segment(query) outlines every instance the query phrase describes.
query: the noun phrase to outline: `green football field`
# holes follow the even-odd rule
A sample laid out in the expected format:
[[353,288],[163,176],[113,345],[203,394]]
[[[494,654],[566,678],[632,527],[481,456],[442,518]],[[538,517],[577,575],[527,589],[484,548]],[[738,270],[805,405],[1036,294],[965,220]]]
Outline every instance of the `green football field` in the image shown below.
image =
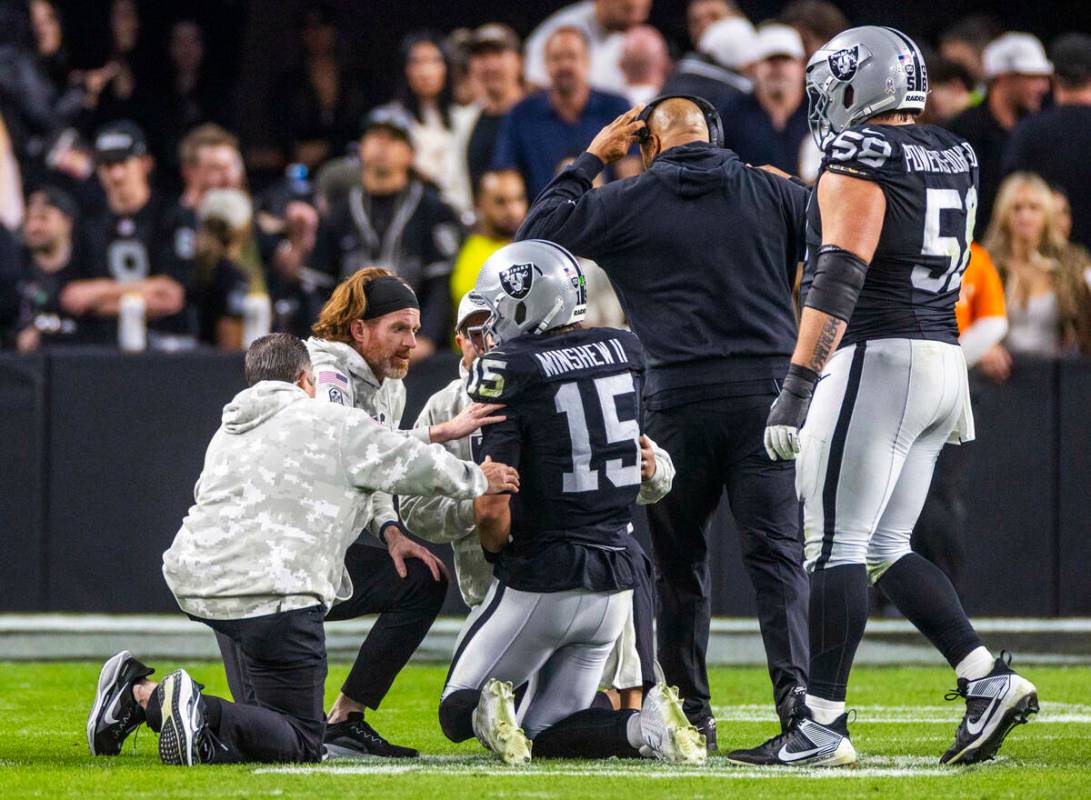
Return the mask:
[[[505,768],[472,742],[454,746],[441,735],[436,719],[436,704],[446,670],[440,666],[413,666],[404,671],[380,711],[368,714],[373,724],[392,740],[419,748],[426,756],[415,762],[372,760],[297,767],[266,765],[178,768],[162,767],[157,760],[155,734],[143,727],[116,759],[89,757],[83,727],[100,665],[89,663],[0,663],[0,798],[114,797],[195,798],[254,797],[319,798],[352,797],[445,800],[464,797],[556,798],[610,798],[795,797],[816,794],[833,797],[966,797],[1091,797],[1091,705],[1087,704],[1091,667],[1030,667],[1022,672],[1038,685],[1042,710],[1030,724],[1014,729],[996,762],[969,768],[942,768],[936,760],[949,744],[961,713],[961,702],[945,703],[943,695],[955,682],[947,669],[861,667],[854,675],[849,700],[859,717],[851,729],[861,760],[859,769],[792,771],[734,767],[715,757],[704,768],[680,768],[652,761],[539,761],[520,769]],[[764,671],[754,668],[721,668],[712,673],[721,749],[754,745],[775,730]],[[190,663],[183,665],[214,694],[227,691],[219,664]],[[340,663],[330,670],[330,701],[348,667]],[[159,676],[179,665],[157,664]]]

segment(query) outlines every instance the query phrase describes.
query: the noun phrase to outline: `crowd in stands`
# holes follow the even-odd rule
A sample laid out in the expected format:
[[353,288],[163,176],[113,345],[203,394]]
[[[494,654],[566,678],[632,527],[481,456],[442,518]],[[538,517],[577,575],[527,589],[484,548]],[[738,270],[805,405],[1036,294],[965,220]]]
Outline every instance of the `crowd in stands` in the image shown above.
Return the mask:
[[[416,358],[450,346],[453,313],[486,257],[512,239],[535,195],[617,115],[664,92],[707,97],[724,120],[725,144],[750,164],[769,164],[813,182],[822,159],[808,132],[804,66],[817,47],[852,23],[828,0],[793,0],[773,20],[751,21],[729,0],[690,0],[685,14],[692,50],[680,55],[648,21],[652,0],[583,0],[553,13],[524,38],[506,24],[412,33],[401,42],[399,81],[382,91],[342,63],[337,20],[329,7],[309,5],[297,23],[299,60],[275,79],[268,148],[251,148],[232,132],[232,94],[209,75],[201,26],[178,18],[154,73],[137,57],[142,25],[135,0],[115,0],[109,5],[109,58],[95,70],[70,68],[65,25],[53,0],[0,4],[0,343],[23,352],[76,344],[127,348],[125,330],[134,315],[145,335],[131,349],[238,348],[269,328],[305,336],[334,284],[363,266],[377,264],[396,270],[421,298],[422,328]],[[958,313],[968,359],[996,381],[1006,380],[1015,353],[1046,357],[1091,353],[1091,35],[1070,32],[1044,44],[1029,33],[1006,31],[994,17],[974,15],[945,30],[926,54],[932,90],[921,121],[947,126],[974,145],[981,172],[974,251],[963,284]],[[605,275],[588,263],[594,323],[623,326],[625,317]],[[610,181],[636,174],[642,168],[636,150],[604,175]],[[282,177],[256,192],[247,176],[272,164]]]

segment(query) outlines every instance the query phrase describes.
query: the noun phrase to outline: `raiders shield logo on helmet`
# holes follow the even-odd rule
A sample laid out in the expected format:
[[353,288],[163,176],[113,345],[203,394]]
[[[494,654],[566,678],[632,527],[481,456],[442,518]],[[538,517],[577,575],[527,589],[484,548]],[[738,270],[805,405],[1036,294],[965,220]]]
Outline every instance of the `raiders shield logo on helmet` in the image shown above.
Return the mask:
[[828,64],[834,77],[841,81],[850,81],[856,74],[859,61],[859,46],[837,50],[828,57]]
[[515,264],[499,274],[501,285],[505,292],[514,299],[522,299],[529,293],[533,280],[533,264]]

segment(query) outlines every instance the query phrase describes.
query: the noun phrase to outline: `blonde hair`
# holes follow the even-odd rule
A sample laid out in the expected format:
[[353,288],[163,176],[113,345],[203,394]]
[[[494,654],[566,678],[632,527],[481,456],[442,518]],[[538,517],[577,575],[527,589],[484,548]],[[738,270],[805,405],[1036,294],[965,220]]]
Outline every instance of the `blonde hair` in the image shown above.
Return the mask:
[[395,277],[391,271],[380,267],[368,267],[359,270],[339,284],[321,310],[317,321],[312,327],[313,334],[320,339],[349,343],[353,341],[350,329],[353,321],[362,319],[367,307],[366,286],[375,279],[382,277]]
[[1078,344],[1086,353],[1091,344],[1089,338],[1091,327],[1091,298],[1082,274],[1084,265],[1075,247],[1069,243],[1058,226],[1056,202],[1051,188],[1038,174],[1020,171],[1010,174],[999,187],[984,245],[997,267],[1009,296],[1018,303],[1024,303],[1029,295],[1024,279],[1010,268],[1014,254],[1011,216],[1019,192],[1027,187],[1038,194],[1044,211],[1045,224],[1040,239],[1033,248],[1033,253],[1049,265],[1051,281],[1057,301],[1059,332],[1063,344]]

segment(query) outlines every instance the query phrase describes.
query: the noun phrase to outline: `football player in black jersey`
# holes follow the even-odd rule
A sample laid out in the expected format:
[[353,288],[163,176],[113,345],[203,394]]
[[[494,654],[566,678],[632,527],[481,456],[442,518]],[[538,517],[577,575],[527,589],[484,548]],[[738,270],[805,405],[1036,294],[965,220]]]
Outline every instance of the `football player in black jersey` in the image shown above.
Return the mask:
[[66,289],[65,300],[72,304],[75,313],[97,317],[102,336],[107,341],[117,341],[117,319],[122,295],[136,293],[143,297],[149,332],[148,341],[151,348],[174,349],[195,345],[195,319],[186,309],[186,291],[189,287],[191,266],[168,257],[170,244],[163,225],[162,207],[150,181],[152,165],[143,132],[133,122],[121,121],[105,125],[95,137],[96,173],[106,195],[107,207],[85,225],[85,243],[89,273],[96,278],[74,282]]
[[[456,649],[438,715],[445,734],[455,742],[475,736],[509,765],[529,761],[531,740],[539,756],[592,758],[652,756],[687,763],[703,763],[707,756],[704,739],[686,719],[675,689],[659,684],[647,693],[640,711],[591,708],[607,658],[628,619],[640,567],[627,544],[632,530],[630,510],[641,484],[639,380],[643,370],[642,346],[634,334],[616,329],[584,329],[578,326],[586,311],[586,283],[578,262],[567,250],[544,240],[530,240],[504,246],[485,262],[473,290],[490,312],[482,331],[495,348],[474,362],[467,387],[473,400],[505,403],[506,420],[483,430],[479,455],[485,460],[515,459],[523,476],[519,495],[501,497],[497,503],[475,503],[475,520],[483,548],[495,562],[494,576],[479,616]],[[511,687],[530,682],[517,714]]]
[[967,711],[941,763],[973,763],[993,758],[1008,731],[1038,709],[1035,687],[986,650],[943,571],[910,550],[910,536],[926,496],[940,448],[974,438],[965,360],[958,343],[954,308],[973,236],[979,165],[966,141],[938,127],[912,124],[926,102],[927,77],[920,51],[907,36],[891,28],[868,26],[842,32],[813,55],[806,70],[812,133],[825,155],[808,213],[808,251],[800,332],[788,376],[768,418],[765,439],[770,457],[797,460],[797,489],[804,503],[806,566],[811,575],[810,625],[811,669],[805,709],[787,732],[756,748],[732,753],[730,759],[748,764],[847,765],[857,760],[846,726],[845,701],[849,670],[867,620],[869,578],[935,646],[956,671],[958,687],[948,698],[964,697]]

